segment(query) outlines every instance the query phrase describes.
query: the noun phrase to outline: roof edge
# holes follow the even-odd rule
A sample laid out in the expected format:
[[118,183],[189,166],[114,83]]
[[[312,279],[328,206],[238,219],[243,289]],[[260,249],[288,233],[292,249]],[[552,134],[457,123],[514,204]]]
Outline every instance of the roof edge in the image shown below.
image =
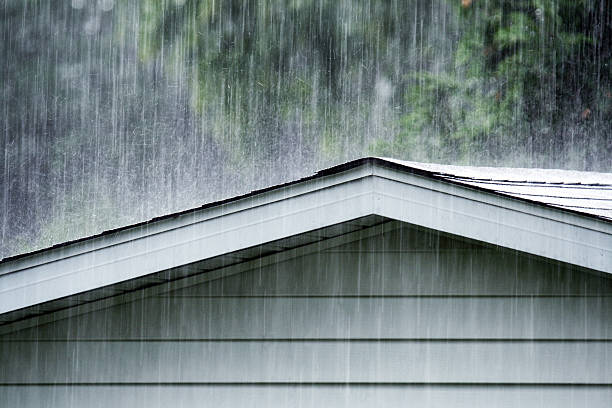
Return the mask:
[[441,182],[455,185],[494,195],[502,196],[512,200],[517,200],[537,206],[571,214],[612,225],[611,219],[566,208],[561,208],[523,197],[518,197],[496,192],[477,186],[465,184],[442,176],[437,172],[407,165],[393,159],[372,156],[368,156],[320,170],[311,175],[276,185],[254,190],[247,193],[204,204],[198,207],[191,208],[172,213],[159,216],[143,221],[103,231],[99,233],[59,243],[32,251],[9,256],[0,260],[0,275],[3,274],[3,266],[10,263],[45,253],[52,252],[88,242],[93,242],[99,239],[108,237],[128,231],[150,226],[165,221],[196,213],[216,207],[233,203],[267,193],[325,177],[336,175],[363,166],[378,166],[433,179]]

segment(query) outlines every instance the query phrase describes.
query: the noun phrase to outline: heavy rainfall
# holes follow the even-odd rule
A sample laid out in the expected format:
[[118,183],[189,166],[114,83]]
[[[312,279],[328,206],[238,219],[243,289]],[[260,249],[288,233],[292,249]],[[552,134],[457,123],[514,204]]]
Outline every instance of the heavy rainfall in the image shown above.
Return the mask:
[[437,163],[612,171],[612,2],[608,0],[405,0],[291,0],[176,0],[164,1],[64,0],[58,1],[4,0],[0,6],[0,45],[1,201],[2,231],[0,257],[22,253],[305,176],[324,167],[368,155]]
[[82,408],[249,407],[610,408],[612,397],[612,0],[0,0],[0,223],[0,408]]

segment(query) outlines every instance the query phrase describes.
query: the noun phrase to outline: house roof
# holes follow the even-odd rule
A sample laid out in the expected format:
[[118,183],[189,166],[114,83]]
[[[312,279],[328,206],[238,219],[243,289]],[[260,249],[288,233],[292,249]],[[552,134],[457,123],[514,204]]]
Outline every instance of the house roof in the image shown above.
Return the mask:
[[4,260],[0,264],[0,325],[86,303],[95,302],[121,293],[176,280],[183,280],[269,253],[280,252],[394,220],[528,253],[605,273],[612,273],[612,223],[607,212],[612,198],[611,175],[553,170],[499,169],[433,165],[380,158],[364,158],[327,169],[305,178],[203,206]]
[[133,228],[184,215],[196,211],[236,201],[272,190],[341,172],[360,165],[368,161],[374,161],[381,165],[393,166],[435,179],[467,185],[501,195],[505,195],[590,216],[612,221],[612,173],[592,172],[552,169],[462,166],[407,161],[383,157],[366,157],[321,170],[311,175],[299,179],[253,191],[240,195],[204,204],[202,206],[159,216],[145,221],[116,228],[93,235],[59,243],[49,247],[14,255],[0,259],[1,264],[47,251],[116,233]]
[[551,169],[458,166],[413,162],[384,158],[384,160],[410,168],[431,172],[432,176],[442,179],[480,188],[496,193],[529,200],[547,205],[605,218],[612,220],[612,173],[606,173]]

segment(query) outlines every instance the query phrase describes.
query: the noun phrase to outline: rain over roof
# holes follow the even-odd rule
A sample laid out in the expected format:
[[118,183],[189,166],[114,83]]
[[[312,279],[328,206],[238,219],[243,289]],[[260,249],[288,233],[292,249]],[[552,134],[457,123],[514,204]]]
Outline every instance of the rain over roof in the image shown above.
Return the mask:
[[608,221],[612,221],[612,173],[605,173],[550,169],[487,167],[463,166],[416,162],[382,157],[365,157],[324,169],[299,179],[253,191],[242,195],[204,204],[200,207],[188,209],[170,214],[163,214],[150,220],[128,225],[85,237],[81,237],[27,253],[19,254],[0,259],[0,263],[71,244],[106,235],[199,210],[231,202],[279,188],[341,172],[360,165],[368,161],[376,161],[409,172],[415,172],[432,178],[475,187],[492,193],[509,196],[536,203],[559,208],[592,216]]
[[387,158],[380,159],[411,168],[422,170],[433,173],[436,177],[488,190],[497,193],[525,199],[553,206],[607,218],[612,219],[612,173],[605,173],[552,169],[518,168],[488,167],[460,166],[425,163],[398,160]]
[[322,170],[311,176],[136,224],[126,226],[0,261],[0,326],[40,314],[60,310],[75,304],[84,304],[149,287],[156,287],[161,282],[188,282],[200,275],[270,255],[296,250],[305,245],[319,245],[319,241],[396,221],[514,250],[600,272],[612,274],[612,174],[554,170],[469,167],[407,162],[390,159],[367,157]]

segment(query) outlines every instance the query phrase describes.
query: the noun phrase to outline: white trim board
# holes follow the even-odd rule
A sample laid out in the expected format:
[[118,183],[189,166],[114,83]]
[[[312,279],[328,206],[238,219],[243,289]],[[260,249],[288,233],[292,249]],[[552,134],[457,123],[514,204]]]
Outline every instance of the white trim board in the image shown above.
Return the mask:
[[391,221],[331,238],[268,255],[252,260],[220,268],[209,272],[196,274],[123,294],[97,300],[83,304],[10,323],[0,326],[0,335],[9,333],[67,318],[139,300],[144,297],[163,296],[175,291],[196,285],[242,273],[247,271],[290,260],[299,257],[336,247],[347,243],[362,240],[387,232],[402,228],[403,223]]
[[0,264],[0,314],[13,311],[155,273],[232,252],[370,215],[377,215],[441,231],[606,273],[612,273],[612,223],[606,221],[433,178],[380,159],[366,159],[337,173],[323,175],[232,201],[153,222],[59,248],[54,248]]

